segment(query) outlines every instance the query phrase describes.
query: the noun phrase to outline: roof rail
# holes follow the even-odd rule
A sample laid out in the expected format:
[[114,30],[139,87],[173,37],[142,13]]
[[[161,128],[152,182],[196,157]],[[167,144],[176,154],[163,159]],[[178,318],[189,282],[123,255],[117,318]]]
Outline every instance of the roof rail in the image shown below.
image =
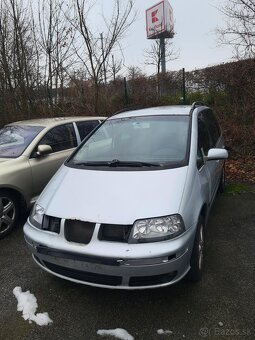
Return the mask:
[[126,107],[118,111],[113,113],[112,116],[117,115],[117,114],[125,112],[138,110],[147,108],[146,106],[138,105],[134,106],[132,106]]
[[196,108],[200,106],[206,106],[203,102],[197,101],[198,102],[194,102],[192,105],[191,109],[192,111]]

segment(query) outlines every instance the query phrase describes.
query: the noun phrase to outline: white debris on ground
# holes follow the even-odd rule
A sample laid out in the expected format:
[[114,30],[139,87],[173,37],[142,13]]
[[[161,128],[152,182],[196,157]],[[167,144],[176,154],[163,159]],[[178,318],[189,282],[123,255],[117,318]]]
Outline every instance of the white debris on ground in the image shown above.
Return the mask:
[[33,321],[40,326],[45,326],[53,322],[49,317],[48,313],[47,312],[43,313],[39,313],[35,314],[36,311],[38,307],[37,301],[36,297],[32,294],[31,295],[30,291],[22,292],[22,291],[21,287],[16,287],[13,289],[13,293],[17,300],[18,301],[17,310],[22,312],[22,317],[30,323]]
[[170,330],[168,330],[158,329],[157,332],[157,334],[162,335],[171,335],[174,333]]
[[97,333],[98,335],[105,336],[112,336],[118,339],[125,340],[134,340],[134,337],[128,333],[125,329],[119,328],[115,328],[117,329],[105,330],[98,330]]
[[217,324],[221,327],[223,326],[223,323],[221,321]]

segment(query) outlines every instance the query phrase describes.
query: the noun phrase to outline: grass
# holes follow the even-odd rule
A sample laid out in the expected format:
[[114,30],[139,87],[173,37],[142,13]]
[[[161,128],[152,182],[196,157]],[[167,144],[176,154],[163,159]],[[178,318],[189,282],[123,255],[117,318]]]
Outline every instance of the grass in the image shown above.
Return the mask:
[[250,185],[242,183],[231,183],[233,184],[228,184],[225,186],[224,195],[231,195],[240,194],[244,193],[251,192],[253,191]]

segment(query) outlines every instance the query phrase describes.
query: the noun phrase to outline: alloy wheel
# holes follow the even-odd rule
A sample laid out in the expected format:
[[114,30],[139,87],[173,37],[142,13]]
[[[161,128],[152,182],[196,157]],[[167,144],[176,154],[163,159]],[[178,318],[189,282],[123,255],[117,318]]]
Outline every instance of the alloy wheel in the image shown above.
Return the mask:
[[0,234],[4,233],[5,232],[10,228],[11,228],[14,222],[16,215],[16,211],[14,202],[9,198],[7,197],[0,197]]

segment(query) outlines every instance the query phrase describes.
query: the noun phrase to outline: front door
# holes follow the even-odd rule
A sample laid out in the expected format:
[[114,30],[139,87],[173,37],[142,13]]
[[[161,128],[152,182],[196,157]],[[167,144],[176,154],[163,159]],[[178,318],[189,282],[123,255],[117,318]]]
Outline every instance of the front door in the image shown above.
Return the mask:
[[53,128],[47,132],[42,138],[38,145],[50,145],[52,149],[52,153],[42,156],[36,156],[37,147],[32,153],[29,161],[32,175],[33,187],[33,197],[38,196],[58,169],[69,155],[72,152],[73,148],[77,146],[77,142],[73,124],[69,123],[70,124],[64,124]]

